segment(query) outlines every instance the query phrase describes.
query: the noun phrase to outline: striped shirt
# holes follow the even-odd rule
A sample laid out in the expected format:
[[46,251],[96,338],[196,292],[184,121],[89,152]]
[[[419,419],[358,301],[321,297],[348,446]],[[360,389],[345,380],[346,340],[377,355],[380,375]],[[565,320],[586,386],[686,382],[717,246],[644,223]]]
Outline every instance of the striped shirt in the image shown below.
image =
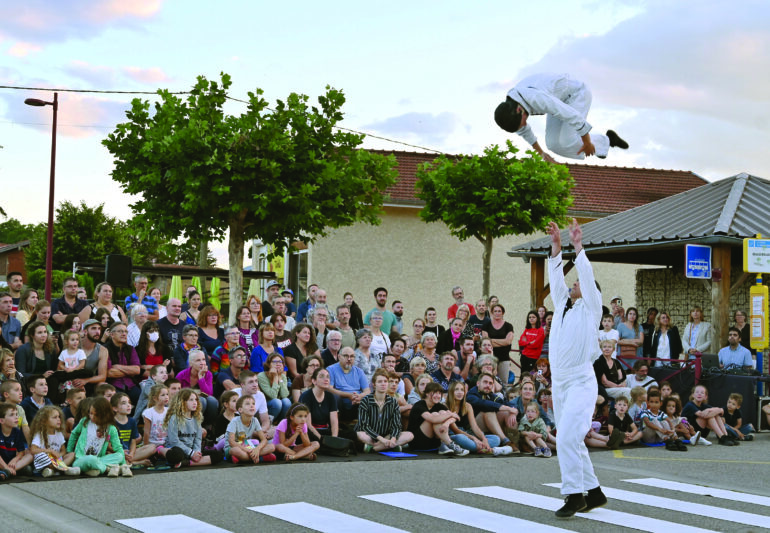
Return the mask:
[[358,423],[355,430],[364,432],[374,440],[381,436],[393,438],[399,436],[401,432],[401,416],[397,400],[390,396],[386,396],[382,411],[378,406],[373,392],[363,398],[360,403],[358,409]]

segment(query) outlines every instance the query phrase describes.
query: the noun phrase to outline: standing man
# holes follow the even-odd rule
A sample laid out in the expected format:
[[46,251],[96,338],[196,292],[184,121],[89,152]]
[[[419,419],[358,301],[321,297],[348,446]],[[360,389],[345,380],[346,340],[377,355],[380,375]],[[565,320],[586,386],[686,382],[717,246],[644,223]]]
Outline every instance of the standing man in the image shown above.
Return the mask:
[[86,300],[77,298],[77,294],[79,289],[79,284],[76,278],[72,277],[66,277],[63,283],[63,296],[57,299],[52,302],[51,317],[56,324],[60,327],[68,314],[79,314],[88,304]]
[[482,298],[477,301],[475,312],[476,313],[471,315],[468,321],[473,328],[475,341],[480,342],[484,326],[491,320],[487,312],[486,300]]
[[171,353],[181,344],[185,322],[181,321],[180,318],[182,311],[182,305],[179,299],[174,298],[170,298],[167,303],[167,316],[157,321],[161,336],[165,343]]
[[728,331],[728,346],[721,349],[718,354],[720,368],[731,370],[753,370],[755,365],[750,351],[740,344],[741,336],[740,330],[736,327],[730,327]]
[[159,313],[158,302],[147,293],[148,285],[148,277],[141,275],[137,275],[134,280],[136,292],[125,298],[125,304],[126,314],[130,316],[130,309],[133,304],[140,303],[147,309],[148,317],[148,321],[157,321],[159,317]]
[[392,311],[396,318],[396,323],[395,327],[400,336],[403,332],[403,319],[404,307],[402,302],[398,300],[394,300],[391,305]]
[[308,286],[307,293],[308,297],[306,301],[300,304],[297,310],[296,321],[297,323],[301,322],[305,322],[307,316],[313,309],[315,305],[316,301],[316,293],[318,289],[318,285],[314,283]]
[[557,518],[569,518],[577,512],[586,512],[606,504],[607,500],[600,487],[583,438],[589,432],[598,389],[592,362],[599,356],[598,329],[602,314],[601,294],[595,280],[591,265],[582,246],[582,230],[574,218],[568,230],[576,255],[575,263],[579,280],[568,290],[563,276],[560,231],[555,222],[550,222],[547,229],[552,241],[552,252],[549,261],[549,278],[555,313],[551,327],[549,353],[553,383],[553,399],[556,422],[558,457],[562,480],[561,494],[566,496],[565,505],[555,512]]
[[390,335],[391,332],[397,332],[396,325],[396,316],[391,311],[386,309],[386,307],[388,292],[386,288],[382,287],[378,287],[374,291],[375,302],[376,304],[374,308],[370,310],[364,318],[364,325],[366,326],[370,325],[370,317],[373,311],[377,310],[381,312],[383,320],[381,327],[381,331],[386,335]]
[[526,78],[509,91],[506,100],[496,108],[494,118],[498,126],[510,133],[516,133],[522,137],[547,161],[552,163],[556,162],[553,157],[541,148],[527,121],[530,115],[546,115],[546,147],[561,156],[573,159],[582,159],[596,154],[599,158],[605,158],[610,147],[628,149],[628,144],[612,130],[607,130],[606,135],[589,133],[593,127],[586,120],[592,101],[592,93],[582,81],[571,79],[567,74],[537,74]]
[[266,297],[262,304],[262,315],[267,318],[275,312],[272,303],[279,294],[280,288],[280,283],[276,280],[270,280],[267,284],[265,289],[266,293]]
[[11,315],[12,303],[12,296],[5,291],[0,294],[0,326],[2,337],[11,347],[14,351],[22,345],[21,334],[21,324],[15,317]]
[[471,315],[475,315],[476,311],[473,305],[469,303],[464,303],[464,292],[463,288],[459,286],[452,287],[452,296],[455,301],[453,305],[448,308],[447,315],[448,320],[450,321],[455,318],[457,310],[459,306],[464,304],[468,306]]
[[21,272],[14,271],[7,274],[8,290],[12,298],[12,303],[11,316],[15,317],[20,303],[21,291],[23,287],[23,278]]
[[337,318],[339,325],[338,331],[340,332],[342,341],[341,347],[350,347],[355,349],[356,345],[355,333],[353,329],[350,325],[351,313],[349,307],[343,304],[336,307]]

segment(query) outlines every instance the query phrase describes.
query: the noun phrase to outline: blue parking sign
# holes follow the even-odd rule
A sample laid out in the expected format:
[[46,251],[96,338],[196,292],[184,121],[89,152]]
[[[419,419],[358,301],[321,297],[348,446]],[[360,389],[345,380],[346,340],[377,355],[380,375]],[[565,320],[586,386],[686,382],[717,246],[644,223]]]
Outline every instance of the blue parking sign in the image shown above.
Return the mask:
[[706,245],[687,244],[685,250],[685,274],[687,278],[707,279],[711,279],[712,268],[711,247]]

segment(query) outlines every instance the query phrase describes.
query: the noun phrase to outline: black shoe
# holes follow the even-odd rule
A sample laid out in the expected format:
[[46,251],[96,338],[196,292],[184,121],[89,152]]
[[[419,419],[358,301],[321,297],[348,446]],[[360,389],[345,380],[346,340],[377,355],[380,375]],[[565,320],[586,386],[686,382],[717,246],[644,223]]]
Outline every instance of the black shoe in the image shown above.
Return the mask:
[[728,434],[728,439],[732,441],[734,447],[740,445],[740,440],[736,438],[730,437]]
[[746,441],[752,441],[754,440],[754,436],[752,434],[749,434],[745,435],[743,440]]
[[673,451],[677,451],[679,450],[676,444],[674,439],[670,439],[666,441],[665,446],[666,450]]
[[727,446],[735,446],[734,442],[730,439],[729,439],[727,435],[722,435],[724,436],[719,437],[718,442],[720,445]]
[[687,448],[683,441],[679,439],[678,439],[674,441],[677,451],[681,451],[686,452]]
[[617,147],[623,149],[627,149],[630,147],[626,141],[619,137],[617,133],[612,130],[607,130],[606,134],[609,139],[610,147]]
[[575,513],[585,510],[586,506],[586,500],[582,493],[568,495],[565,499],[565,504],[554,513],[557,518],[569,518],[575,515]]
[[597,487],[588,491],[585,497],[585,501],[586,505],[585,509],[578,511],[582,513],[591,511],[593,509],[606,505],[608,501],[606,497],[603,493],[600,487]]

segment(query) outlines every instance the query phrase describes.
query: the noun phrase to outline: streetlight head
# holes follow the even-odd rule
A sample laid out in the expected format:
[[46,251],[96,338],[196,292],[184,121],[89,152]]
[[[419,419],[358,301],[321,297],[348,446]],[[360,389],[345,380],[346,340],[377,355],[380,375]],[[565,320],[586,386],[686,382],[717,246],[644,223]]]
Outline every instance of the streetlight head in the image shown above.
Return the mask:
[[24,103],[31,106],[42,107],[51,104],[51,102],[48,102],[40,99],[32,98],[29,98],[25,99]]

